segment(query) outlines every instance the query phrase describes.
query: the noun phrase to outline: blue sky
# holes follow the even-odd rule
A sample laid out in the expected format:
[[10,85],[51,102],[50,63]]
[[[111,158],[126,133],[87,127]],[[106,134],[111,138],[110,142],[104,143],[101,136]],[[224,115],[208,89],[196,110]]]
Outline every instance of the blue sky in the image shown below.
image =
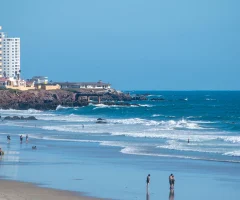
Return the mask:
[[111,83],[117,89],[142,90],[239,90],[240,58],[240,0],[234,0],[123,0],[11,0],[0,0],[1,11],[0,16],[0,24],[8,35],[21,37],[21,61],[22,75],[26,78],[36,75],[47,75],[51,80],[74,81],[94,81],[101,80]]

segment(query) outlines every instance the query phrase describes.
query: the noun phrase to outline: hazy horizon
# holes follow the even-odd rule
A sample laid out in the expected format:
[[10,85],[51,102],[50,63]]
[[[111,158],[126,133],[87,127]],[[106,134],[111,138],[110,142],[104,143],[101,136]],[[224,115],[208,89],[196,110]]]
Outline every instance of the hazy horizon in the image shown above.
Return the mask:
[[43,75],[48,76],[49,80],[64,81],[96,81],[100,80],[111,83],[114,88],[121,90],[163,90],[167,91],[232,90],[240,90],[239,78],[240,70],[240,22],[239,1],[234,0],[226,1],[221,0],[203,1],[186,0],[180,1],[174,0],[170,2],[159,0],[146,1],[142,0],[123,1],[97,0],[88,1],[76,0],[44,0],[40,1],[22,0],[9,0],[1,2],[2,8],[10,8],[1,10],[0,24],[3,28],[2,32],[7,32],[9,36],[21,37],[21,68],[23,78],[30,78],[36,75]]

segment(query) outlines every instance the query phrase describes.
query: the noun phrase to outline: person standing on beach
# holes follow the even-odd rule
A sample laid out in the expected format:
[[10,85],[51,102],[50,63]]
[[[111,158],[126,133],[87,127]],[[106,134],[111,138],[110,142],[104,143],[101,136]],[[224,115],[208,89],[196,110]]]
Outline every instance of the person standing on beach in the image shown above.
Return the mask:
[[146,182],[147,184],[147,195],[149,193],[149,189],[150,179],[150,174],[148,174]]
[[23,137],[21,134],[20,139],[20,143],[22,143]]
[[26,143],[28,143],[28,133],[26,136]]

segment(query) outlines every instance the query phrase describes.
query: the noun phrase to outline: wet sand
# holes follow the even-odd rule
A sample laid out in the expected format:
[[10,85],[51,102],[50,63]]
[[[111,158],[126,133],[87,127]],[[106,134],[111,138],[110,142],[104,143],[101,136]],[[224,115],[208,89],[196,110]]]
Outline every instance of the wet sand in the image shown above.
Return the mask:
[[0,200],[52,200],[100,200],[102,199],[81,196],[81,194],[67,191],[56,190],[54,189],[42,188],[29,183],[17,182],[16,181],[0,180]]

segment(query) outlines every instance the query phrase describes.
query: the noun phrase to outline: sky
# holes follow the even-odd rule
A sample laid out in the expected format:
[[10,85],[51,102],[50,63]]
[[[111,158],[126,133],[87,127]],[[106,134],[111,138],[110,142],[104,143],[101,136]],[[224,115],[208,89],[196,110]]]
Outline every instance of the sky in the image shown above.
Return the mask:
[[35,75],[43,75],[54,81],[96,81],[100,80],[111,83],[114,88],[122,90],[240,90],[239,78],[240,72],[240,0],[234,0],[97,0],[0,0],[0,25],[9,36],[21,37],[21,69],[23,78],[30,78]]

